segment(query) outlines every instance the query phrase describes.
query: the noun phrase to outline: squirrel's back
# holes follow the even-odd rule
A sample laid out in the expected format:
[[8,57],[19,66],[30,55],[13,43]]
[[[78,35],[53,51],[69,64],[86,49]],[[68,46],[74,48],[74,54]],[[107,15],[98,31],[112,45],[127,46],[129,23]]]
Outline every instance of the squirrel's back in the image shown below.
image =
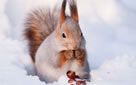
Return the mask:
[[25,22],[25,32],[24,30],[25,39],[28,40],[29,51],[30,55],[31,56],[33,61],[35,61],[35,56],[36,52],[40,45],[43,41],[48,36],[53,32],[56,27],[58,19],[57,13],[57,9],[55,9],[52,11],[49,9],[40,8],[38,9],[37,9],[28,14],[28,15]]

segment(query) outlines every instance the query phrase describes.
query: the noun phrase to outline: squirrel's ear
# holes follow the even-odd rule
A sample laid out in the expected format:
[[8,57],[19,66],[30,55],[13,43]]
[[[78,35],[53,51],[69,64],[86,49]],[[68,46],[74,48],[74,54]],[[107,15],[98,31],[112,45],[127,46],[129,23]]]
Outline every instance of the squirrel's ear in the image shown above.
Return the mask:
[[78,13],[78,12],[77,6],[75,0],[69,0],[70,7],[69,5],[70,8],[71,16],[76,22],[79,22]]
[[66,19],[65,12],[66,4],[66,0],[63,0],[60,13],[59,23],[62,24],[65,20]]

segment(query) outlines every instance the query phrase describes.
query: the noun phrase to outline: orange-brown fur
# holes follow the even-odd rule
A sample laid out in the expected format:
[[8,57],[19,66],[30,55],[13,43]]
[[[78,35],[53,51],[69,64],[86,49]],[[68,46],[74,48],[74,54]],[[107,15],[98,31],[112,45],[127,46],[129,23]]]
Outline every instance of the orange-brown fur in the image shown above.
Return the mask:
[[84,62],[85,62],[85,58],[86,54],[85,50],[81,49],[77,49],[79,50],[69,50],[61,51],[59,54],[58,63],[58,67],[63,67],[63,65],[65,65],[67,61],[71,59],[76,60],[79,65],[83,66]]
[[76,61],[80,64],[79,65],[83,66],[83,65],[85,61],[86,55],[86,51],[82,49],[78,49],[80,50],[76,50],[75,53],[75,57]]
[[59,24],[63,24],[63,22],[64,22],[66,18],[65,13],[66,4],[66,0],[64,0],[62,4],[62,5],[60,13]]
[[[65,19],[70,16],[65,16],[66,0],[64,0],[62,4],[62,7],[61,8],[59,20],[57,19],[59,18],[53,15],[58,12],[56,10],[55,8],[52,13],[48,8],[48,10],[46,9],[40,9],[32,11],[29,15],[26,20],[25,27],[26,28],[24,32],[26,33],[24,33],[25,35],[25,39],[28,40],[29,51],[33,61],[35,62],[35,55],[37,50],[43,41],[47,37],[54,31],[57,26],[57,24],[61,25],[65,20]],[[75,2],[71,0],[70,5],[71,15],[73,19],[78,22],[78,14],[77,7]],[[58,66],[61,67],[65,64],[68,59],[67,60],[67,55],[71,52],[69,51],[64,51],[60,52],[59,56],[60,56],[58,60],[59,60]],[[85,59],[85,51],[82,51],[81,49],[76,51],[75,52],[75,59],[78,60],[76,61],[82,65]],[[81,55],[81,58],[76,58],[76,54],[77,56],[80,52],[84,54]],[[68,33],[68,30],[66,30],[66,33]],[[68,37],[70,35],[67,35],[67,39]],[[58,21],[60,22],[58,24],[57,20]]]
[[70,1],[70,6],[71,14],[72,18],[76,20],[75,21],[79,22],[77,21],[79,21],[78,18],[78,13],[77,6],[74,0],[70,0],[69,3]]
[[86,55],[85,42],[84,36],[82,36],[82,32],[79,25],[78,14],[77,8],[75,0],[69,0],[71,16],[66,16],[65,12],[66,4],[67,0],[63,0],[62,5],[60,10],[59,12],[56,8],[52,11],[49,10],[51,9],[45,9],[45,8],[32,11],[28,16],[25,23],[25,30],[24,32],[25,38],[28,42],[29,50],[30,54],[35,65],[37,75],[41,78],[39,79],[46,81],[47,83],[50,82],[56,81],[60,76],[65,74],[69,69],[73,70],[77,73],[78,73],[81,78],[89,78],[89,73],[90,71]]
[[63,66],[68,60],[68,58],[66,54],[67,54],[67,51],[62,51],[59,53],[58,64],[57,62],[58,66],[59,67],[63,67]]
[[35,61],[35,54],[38,48],[43,41],[45,39],[46,39],[47,36],[53,32],[56,26],[57,22],[57,20],[58,20],[56,16],[55,15],[56,11],[54,8],[53,12],[50,11],[46,9],[37,9],[39,10],[32,11],[29,15],[26,20],[25,27],[24,36],[25,34],[25,39],[28,40],[29,51],[33,61]]

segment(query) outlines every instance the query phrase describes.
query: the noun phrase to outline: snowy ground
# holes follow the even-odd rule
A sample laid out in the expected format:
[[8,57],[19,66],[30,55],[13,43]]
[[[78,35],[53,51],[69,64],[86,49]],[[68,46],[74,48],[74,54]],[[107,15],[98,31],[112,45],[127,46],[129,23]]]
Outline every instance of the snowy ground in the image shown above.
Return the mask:
[[[78,2],[80,20],[80,24],[85,37],[87,42],[87,48],[90,66],[92,69],[91,76],[92,74],[92,82],[87,85],[135,85],[136,83],[136,1],[134,0],[77,0]],[[57,3],[60,4],[61,0],[0,0],[0,85],[46,85],[45,83],[40,81],[38,77],[36,76],[27,75],[26,67],[27,69],[31,69],[31,61],[27,52],[26,45],[22,35],[24,17],[27,12],[34,7],[44,6],[48,5],[52,7]],[[59,81],[47,85],[67,85],[67,80],[66,76],[62,76]]]

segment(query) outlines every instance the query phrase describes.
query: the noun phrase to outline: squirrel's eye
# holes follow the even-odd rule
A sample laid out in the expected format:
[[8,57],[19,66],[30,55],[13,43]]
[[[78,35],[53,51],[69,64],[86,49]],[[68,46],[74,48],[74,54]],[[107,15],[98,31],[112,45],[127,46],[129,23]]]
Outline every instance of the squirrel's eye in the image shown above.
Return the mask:
[[82,38],[83,34],[81,31],[81,36]]
[[66,38],[66,36],[63,32],[62,34],[62,37],[65,38]]

